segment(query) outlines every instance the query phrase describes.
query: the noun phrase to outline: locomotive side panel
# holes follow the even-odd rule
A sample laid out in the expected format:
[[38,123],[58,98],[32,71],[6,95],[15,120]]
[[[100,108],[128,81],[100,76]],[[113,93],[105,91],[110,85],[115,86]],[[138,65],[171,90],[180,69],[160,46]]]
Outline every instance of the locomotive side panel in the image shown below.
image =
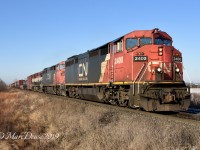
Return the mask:
[[[87,72],[88,70],[88,82],[91,83],[98,83],[100,78],[101,72],[101,64],[100,59],[99,50],[97,50],[89,52],[89,57],[88,68]],[[87,63],[86,66],[87,68]]]
[[58,85],[66,83],[65,82],[65,62],[63,62],[65,61],[61,62],[56,65],[56,69],[54,79],[54,84]]
[[68,59],[65,63],[65,83],[71,83],[69,82],[73,83],[74,80],[72,75],[71,75],[73,72],[71,63]]
[[35,85],[40,85],[42,80],[42,72],[37,72],[39,73],[34,74],[32,78],[32,84]]
[[[89,63],[88,82],[91,83],[96,83],[109,82],[108,73],[106,69],[107,65],[109,64],[110,58],[110,54],[108,52],[108,47],[107,45],[105,46],[101,48],[100,48],[92,53],[90,53]],[[98,56],[97,54],[98,51]]]
[[110,57],[109,48],[108,50],[109,45],[107,45],[101,48],[100,49],[100,59],[99,57],[100,61],[100,71],[101,69],[100,74],[100,76],[99,81],[96,82],[103,83],[108,82],[110,81],[109,74],[109,67]]
[[42,74],[42,84],[44,85],[48,85],[53,84],[54,77],[55,73],[55,66],[51,66],[53,67],[50,67],[46,69],[45,68]]
[[78,61],[76,66],[75,64],[75,68],[73,69],[75,69],[74,74],[75,72],[74,76],[75,74],[76,78],[75,80],[78,81],[74,83],[81,83],[79,84],[84,83],[88,83],[89,67],[89,54],[87,51],[86,53],[79,55],[78,56]]
[[[99,93],[102,92],[101,90],[101,84],[104,80],[104,78],[107,78],[106,67],[109,61],[109,57],[107,45],[106,46],[88,52],[84,54],[79,55],[78,58],[78,68],[77,66],[78,74],[78,82],[80,86],[76,88],[77,90],[77,94],[80,98],[85,99],[96,101],[101,101],[101,98],[100,99],[99,97]],[[74,89],[70,88],[69,91],[72,91],[69,93],[73,93]],[[101,96],[102,98],[102,93],[101,93],[100,98]],[[107,81],[108,83],[108,78]],[[97,86],[94,85],[99,85]]]
[[27,89],[30,90],[32,89],[32,75],[31,75],[27,77]]
[[38,73],[33,74],[31,80],[32,80],[31,84],[32,82],[32,88],[31,86],[32,90],[37,91],[41,90],[40,89],[40,87],[42,80],[42,72],[38,72]]

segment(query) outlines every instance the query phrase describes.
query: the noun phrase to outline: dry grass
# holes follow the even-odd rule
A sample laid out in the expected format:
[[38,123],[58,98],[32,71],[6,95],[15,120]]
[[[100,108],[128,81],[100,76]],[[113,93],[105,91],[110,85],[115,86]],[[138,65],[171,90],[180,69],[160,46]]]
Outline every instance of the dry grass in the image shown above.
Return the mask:
[[59,98],[55,99],[49,95],[46,96],[41,94],[23,91],[13,91],[8,93],[4,92],[3,94],[4,98],[0,93],[0,105],[2,109],[0,109],[0,132],[15,132],[19,134],[28,131],[36,135],[46,134],[44,133],[53,134],[59,133],[59,138],[48,140],[14,140],[10,139],[6,140],[0,140],[0,146],[4,149],[41,149],[41,150],[45,149],[49,150],[60,149],[66,150],[79,149],[97,150],[104,149],[114,149],[124,150],[128,149],[133,150],[173,150],[200,149],[200,126],[177,120],[165,119],[139,113],[120,112],[113,108],[97,106]]

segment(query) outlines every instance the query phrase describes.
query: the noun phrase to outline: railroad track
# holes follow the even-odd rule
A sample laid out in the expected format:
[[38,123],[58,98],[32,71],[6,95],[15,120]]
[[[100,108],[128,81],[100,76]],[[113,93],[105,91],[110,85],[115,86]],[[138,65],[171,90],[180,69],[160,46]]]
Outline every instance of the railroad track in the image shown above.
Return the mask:
[[187,112],[193,114],[199,114],[200,112],[200,107],[199,109],[197,108],[190,107]]
[[177,117],[182,118],[195,120],[200,121],[200,109],[194,108],[189,108],[188,111],[184,112],[180,112],[176,114]]
[[177,116],[175,117],[181,118],[195,120],[200,121],[200,114],[193,114],[186,112],[180,112],[174,116]]
[[188,111],[184,112],[167,112],[157,113],[148,112],[136,109],[132,109],[125,107],[121,107],[104,103],[97,102],[86,100],[71,98],[63,96],[49,94],[36,92],[32,91],[28,91],[28,92],[37,93],[42,95],[51,96],[51,98],[57,98],[63,100],[68,100],[82,103],[87,104],[96,105],[94,106],[108,107],[110,109],[123,111],[131,113],[137,113],[143,115],[148,115],[157,117],[162,118],[163,116],[171,118],[182,119],[186,119],[190,121],[200,121],[200,109],[190,108]]

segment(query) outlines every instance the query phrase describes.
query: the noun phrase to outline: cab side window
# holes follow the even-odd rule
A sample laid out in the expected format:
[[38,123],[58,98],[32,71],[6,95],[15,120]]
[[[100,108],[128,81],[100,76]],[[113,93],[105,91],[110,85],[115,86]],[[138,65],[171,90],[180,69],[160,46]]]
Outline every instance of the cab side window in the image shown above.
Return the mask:
[[138,44],[138,39],[136,38],[127,38],[126,41],[126,49],[129,50],[132,48],[136,47]]
[[117,48],[116,52],[120,52],[123,51],[123,45],[122,41],[118,41],[120,42],[117,42]]
[[56,70],[60,70],[59,65],[57,65],[56,68]]
[[65,67],[65,65],[64,64],[60,64],[60,70],[64,69]]

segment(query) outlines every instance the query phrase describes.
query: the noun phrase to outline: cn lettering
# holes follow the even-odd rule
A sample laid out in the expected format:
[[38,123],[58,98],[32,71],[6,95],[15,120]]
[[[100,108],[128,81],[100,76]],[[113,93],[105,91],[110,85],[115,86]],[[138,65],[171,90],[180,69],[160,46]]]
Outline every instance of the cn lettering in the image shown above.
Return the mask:
[[82,62],[84,63],[81,63],[80,62],[78,71],[79,77],[84,77],[88,75],[88,62]]

